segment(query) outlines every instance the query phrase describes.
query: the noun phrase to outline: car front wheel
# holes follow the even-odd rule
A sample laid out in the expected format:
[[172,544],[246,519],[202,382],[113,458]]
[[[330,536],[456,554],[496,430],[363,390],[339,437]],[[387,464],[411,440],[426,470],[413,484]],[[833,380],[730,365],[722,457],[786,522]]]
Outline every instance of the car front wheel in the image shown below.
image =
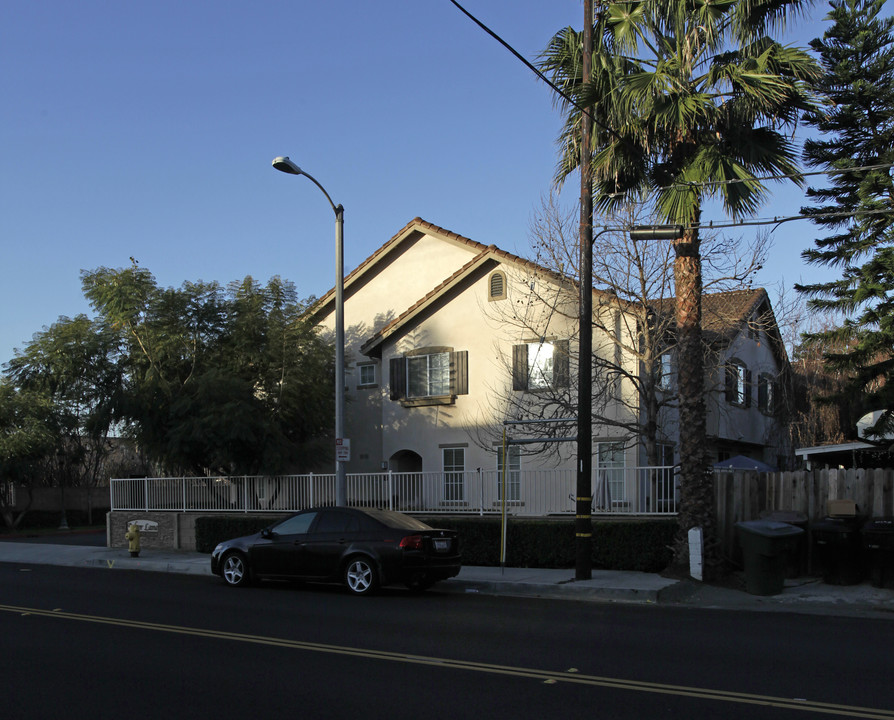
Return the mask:
[[375,568],[371,562],[365,558],[357,557],[349,560],[344,573],[344,581],[350,591],[355,594],[360,595],[367,595],[375,591],[377,585]]
[[249,583],[249,576],[247,563],[244,557],[237,553],[232,553],[224,558],[222,568],[222,574],[223,578],[228,585],[235,587],[243,586]]

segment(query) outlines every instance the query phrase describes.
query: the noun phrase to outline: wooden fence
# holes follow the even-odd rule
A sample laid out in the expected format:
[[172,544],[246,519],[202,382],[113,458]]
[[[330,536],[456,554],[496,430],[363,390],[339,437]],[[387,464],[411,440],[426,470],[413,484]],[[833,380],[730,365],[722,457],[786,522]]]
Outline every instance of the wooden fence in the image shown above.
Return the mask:
[[715,472],[715,491],[719,540],[726,553],[735,558],[738,552],[735,524],[741,521],[758,519],[763,510],[793,511],[805,514],[810,522],[827,516],[827,501],[838,499],[848,499],[856,502],[858,515],[869,517],[894,516],[894,469],[861,469],[824,470],[766,473],[749,471]]

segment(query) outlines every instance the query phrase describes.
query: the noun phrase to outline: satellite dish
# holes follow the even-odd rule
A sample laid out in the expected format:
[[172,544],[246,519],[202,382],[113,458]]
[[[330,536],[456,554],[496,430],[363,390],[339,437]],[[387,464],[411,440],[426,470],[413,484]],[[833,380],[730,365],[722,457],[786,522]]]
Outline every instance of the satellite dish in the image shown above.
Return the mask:
[[868,413],[859,419],[856,425],[857,433],[858,437],[869,441],[890,440],[894,440],[894,432],[888,432],[880,436],[875,435],[871,436],[867,436],[867,431],[871,428],[875,426],[885,412],[884,410],[877,410]]

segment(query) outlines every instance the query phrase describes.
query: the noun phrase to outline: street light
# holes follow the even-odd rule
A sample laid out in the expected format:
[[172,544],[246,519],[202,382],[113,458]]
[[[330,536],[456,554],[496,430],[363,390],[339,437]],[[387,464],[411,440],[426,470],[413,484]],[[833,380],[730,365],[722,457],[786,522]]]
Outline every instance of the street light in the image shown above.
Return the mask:
[[277,157],[272,162],[273,168],[288,174],[305,176],[321,190],[329,202],[335,215],[336,253],[335,320],[335,410],[336,462],[336,505],[341,506],[347,505],[346,471],[340,448],[344,435],[345,395],[344,342],[344,300],[343,296],[344,284],[343,241],[344,207],[340,204],[336,206],[327,192],[318,181],[299,167],[287,157]]
[[673,240],[681,238],[684,232],[684,227],[681,225],[635,225],[630,228],[629,235],[632,241],[645,240]]

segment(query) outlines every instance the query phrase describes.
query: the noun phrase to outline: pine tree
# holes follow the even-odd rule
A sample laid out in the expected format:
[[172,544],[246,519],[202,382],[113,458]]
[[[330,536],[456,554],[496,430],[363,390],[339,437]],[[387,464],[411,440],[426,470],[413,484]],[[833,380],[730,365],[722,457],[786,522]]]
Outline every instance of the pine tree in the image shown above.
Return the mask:
[[815,247],[801,254],[808,263],[842,269],[839,279],[795,286],[808,297],[811,308],[840,313],[843,320],[838,326],[807,336],[814,343],[842,349],[825,355],[829,367],[851,378],[840,397],[859,393],[866,409],[887,409],[876,429],[881,432],[894,426],[894,296],[894,127],[894,18],[879,18],[885,0],[833,0],[827,19],[833,23],[821,39],[814,40],[810,46],[818,53],[824,74],[814,89],[826,101],[819,110],[807,113],[804,120],[822,135],[805,143],[804,154],[806,164],[830,172],[826,187],[808,189],[807,195],[817,204],[803,210],[816,224],[832,233],[815,241]]

